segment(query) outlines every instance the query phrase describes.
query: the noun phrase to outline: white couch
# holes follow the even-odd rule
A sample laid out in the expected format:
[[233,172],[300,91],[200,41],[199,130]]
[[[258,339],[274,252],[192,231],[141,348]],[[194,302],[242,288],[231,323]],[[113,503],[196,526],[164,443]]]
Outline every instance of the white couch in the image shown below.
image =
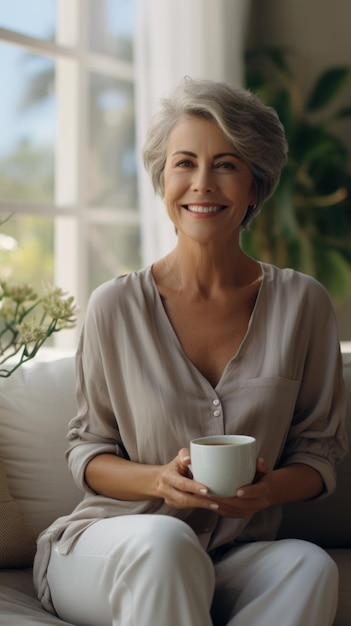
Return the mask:
[[[75,412],[74,379],[74,363],[73,354],[52,360],[47,360],[42,356],[20,368],[8,379],[0,379],[0,458],[4,471],[0,471],[0,626],[27,626],[67,624],[42,609],[36,598],[32,582],[31,567],[37,534],[56,518],[71,511],[81,497],[68,473],[64,456],[67,443],[65,438],[68,420]],[[341,578],[339,606],[335,626],[351,626],[351,508],[350,504],[351,462],[348,457],[340,466],[337,492],[324,501],[288,506],[281,531],[281,536],[305,537],[326,547],[338,564]],[[351,430],[351,352],[343,354],[345,378],[348,388],[348,423]]]

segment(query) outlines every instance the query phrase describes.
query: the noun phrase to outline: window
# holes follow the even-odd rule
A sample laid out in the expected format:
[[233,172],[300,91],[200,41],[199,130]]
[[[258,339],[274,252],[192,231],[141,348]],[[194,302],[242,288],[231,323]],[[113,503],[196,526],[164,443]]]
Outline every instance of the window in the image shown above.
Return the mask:
[[[0,69],[3,89],[0,104],[1,135],[0,154],[0,219],[10,217],[0,228],[0,257],[1,277],[18,282],[27,281],[40,289],[42,281],[53,283],[74,295],[83,314],[89,294],[95,286],[114,275],[138,268],[140,264],[140,231],[137,204],[137,180],[135,149],[133,44],[134,0],[12,0],[0,5]],[[76,341],[76,335],[70,331],[57,337],[67,345]]]

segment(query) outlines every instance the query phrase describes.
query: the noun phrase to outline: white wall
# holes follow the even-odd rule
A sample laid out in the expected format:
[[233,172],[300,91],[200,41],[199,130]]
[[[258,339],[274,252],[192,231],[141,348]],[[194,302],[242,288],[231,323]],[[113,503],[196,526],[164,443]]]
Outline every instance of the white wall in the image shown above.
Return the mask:
[[[226,81],[234,85],[242,85],[242,52],[246,36],[246,28],[251,0],[136,0],[137,27],[135,43],[136,55],[135,59],[136,69],[137,148],[139,155],[151,116],[165,92],[186,75],[195,77]],[[140,163],[139,198],[142,229],[142,249],[143,264],[149,264],[169,251],[175,243],[175,236],[173,226],[167,216],[161,200],[155,198],[151,185]]]

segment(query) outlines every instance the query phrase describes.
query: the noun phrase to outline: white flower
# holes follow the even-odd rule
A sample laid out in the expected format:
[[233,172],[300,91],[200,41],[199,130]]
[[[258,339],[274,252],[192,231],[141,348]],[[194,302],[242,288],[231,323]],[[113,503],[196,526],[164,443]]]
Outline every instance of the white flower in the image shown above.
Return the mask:
[[0,283],[2,291],[1,298],[7,298],[12,299],[14,302],[19,304],[22,303],[37,300],[38,296],[33,287],[28,284],[18,285],[8,285],[7,281],[3,280]]
[[45,295],[41,298],[30,285],[9,285],[5,280],[0,280],[0,365],[13,358],[17,355],[17,363],[9,368],[0,369],[0,376],[5,377],[9,376],[24,362],[33,358],[44,343],[52,334],[66,328],[73,328],[76,323],[77,309],[72,296],[67,296],[60,288],[52,287],[47,287]]
[[42,305],[44,312],[52,318],[70,325],[76,322],[75,315],[76,317],[76,307],[74,303],[74,298],[70,296],[66,298],[61,289],[55,288],[44,297],[42,301]]
[[15,327],[19,333],[18,343],[22,344],[35,343],[39,342],[45,338],[46,338],[48,330],[48,326],[38,325],[36,318],[32,318],[32,319],[28,321],[24,321],[20,324]]

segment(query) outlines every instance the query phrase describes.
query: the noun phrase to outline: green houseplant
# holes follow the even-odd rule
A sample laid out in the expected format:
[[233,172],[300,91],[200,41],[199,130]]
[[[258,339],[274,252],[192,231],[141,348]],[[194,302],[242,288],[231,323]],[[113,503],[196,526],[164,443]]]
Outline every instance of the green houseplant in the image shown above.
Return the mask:
[[351,292],[351,177],[349,171],[349,153],[336,131],[337,121],[351,117],[351,106],[338,107],[338,97],[350,83],[351,67],[331,67],[318,76],[310,92],[306,95],[299,80],[296,55],[287,49],[262,47],[246,51],[246,86],[256,93],[265,103],[276,109],[285,128],[289,145],[288,163],[282,174],[280,183],[274,194],[266,204],[263,212],[242,235],[242,246],[249,254],[280,266],[289,266],[314,276],[324,284],[334,298],[341,299]]

